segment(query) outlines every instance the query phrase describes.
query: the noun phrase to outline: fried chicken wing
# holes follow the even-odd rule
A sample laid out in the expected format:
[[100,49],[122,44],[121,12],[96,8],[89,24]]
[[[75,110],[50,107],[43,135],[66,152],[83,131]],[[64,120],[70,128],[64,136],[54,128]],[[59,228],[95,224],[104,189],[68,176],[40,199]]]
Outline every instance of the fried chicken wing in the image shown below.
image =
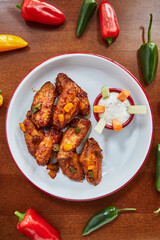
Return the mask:
[[61,94],[65,86],[68,82],[72,82],[74,85],[76,89],[77,95],[77,96],[80,100],[79,111],[80,109],[80,114],[84,116],[87,116],[89,114],[90,106],[88,98],[87,93],[83,90],[72,80],[65,74],[63,73],[59,73],[56,79],[56,90],[57,90],[59,94]]
[[[81,181],[84,177],[84,175],[82,167],[80,163],[79,162],[79,156],[75,151],[76,149],[80,144],[86,135],[89,129],[91,124],[90,120],[86,119],[80,119],[78,118],[74,120],[74,121],[68,129],[64,134],[60,143],[60,149],[57,155],[57,160],[62,170],[63,174],[68,176],[69,178],[77,181]],[[67,149],[66,146],[70,146],[70,150]]]
[[46,82],[36,94],[35,94],[31,108],[30,115],[31,113],[31,119],[35,124],[38,128],[47,126],[47,125],[50,120],[52,111],[52,107],[56,97],[56,91],[54,85],[50,82]]
[[68,176],[68,178],[76,181],[83,181],[84,177],[83,169],[79,161],[79,156],[76,152],[72,152],[72,157],[67,159],[59,159],[59,161],[58,162],[64,175]]
[[20,124],[21,129],[24,133],[24,135],[26,143],[28,150],[29,151],[31,155],[35,156],[36,151],[38,146],[42,140],[44,136],[44,132],[43,129],[38,129],[34,124],[29,118],[27,118],[22,122],[24,123]]
[[63,90],[59,98],[55,109],[53,115],[53,123],[58,129],[62,129],[73,120],[78,113],[79,111],[79,98],[77,98],[76,91],[76,90],[73,83],[72,82],[68,82],[63,89]]
[[98,185],[101,180],[102,176],[102,159],[103,157],[101,153],[102,151],[98,144],[95,140],[94,138],[91,138],[87,139],[86,143],[80,156],[80,158],[79,160],[81,163],[87,179],[87,181],[94,185]]
[[48,163],[53,151],[53,145],[58,143],[62,135],[62,132],[58,130],[57,130],[53,127],[52,127],[49,132],[45,133],[45,135],[43,139],[39,145],[38,144],[37,150],[35,155],[38,165],[42,165],[43,166],[47,164]]

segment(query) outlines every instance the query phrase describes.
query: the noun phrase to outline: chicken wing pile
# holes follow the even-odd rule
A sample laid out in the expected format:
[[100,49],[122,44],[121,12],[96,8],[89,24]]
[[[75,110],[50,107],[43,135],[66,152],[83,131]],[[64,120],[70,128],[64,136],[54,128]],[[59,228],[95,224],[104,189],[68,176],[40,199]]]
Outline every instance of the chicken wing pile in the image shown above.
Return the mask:
[[[50,82],[46,82],[35,95],[30,110],[26,113],[26,118],[23,122],[19,124],[24,136],[28,150],[35,159],[38,165],[43,166],[47,166],[48,173],[52,178],[56,177],[59,167],[61,168],[62,173],[70,179],[82,182],[86,176],[87,181],[96,186],[100,181],[102,177],[102,151],[95,139],[91,138],[87,139],[83,149],[82,153],[77,153],[77,149],[89,131],[91,124],[90,120],[83,117],[89,115],[90,106],[87,93],[64,73],[59,73],[57,76],[55,86]],[[58,102],[55,104],[56,97]]]

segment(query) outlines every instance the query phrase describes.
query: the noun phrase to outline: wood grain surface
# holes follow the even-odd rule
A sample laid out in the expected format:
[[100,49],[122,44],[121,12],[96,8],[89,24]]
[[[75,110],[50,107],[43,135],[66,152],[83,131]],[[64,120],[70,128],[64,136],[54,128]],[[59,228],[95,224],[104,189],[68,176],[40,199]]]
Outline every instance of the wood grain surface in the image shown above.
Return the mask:
[[[149,20],[149,14],[153,13],[152,40],[160,47],[160,0],[136,0],[132,1],[126,0],[109,0],[116,10],[120,28],[120,34],[117,40],[109,47],[102,38],[100,32],[98,12],[94,14],[89,23],[85,32],[81,38],[77,38],[75,30],[79,11],[82,1],[74,0],[46,0],[63,11],[66,17],[65,23],[58,27],[46,26],[36,23],[27,22],[22,19],[19,9],[14,6],[21,1],[15,0],[0,0],[0,34],[13,34],[21,37],[29,43],[29,46],[24,49],[0,53],[0,89],[3,91],[4,103],[0,110],[0,239],[7,240],[22,240],[28,239],[16,230],[17,219],[14,215],[15,210],[23,212],[29,208],[33,208],[39,212],[43,217],[59,230],[62,240],[80,240],[84,239],[91,240],[102,239],[117,240],[158,240],[160,235],[160,215],[156,215],[152,212],[160,207],[160,195],[155,189],[155,150],[157,143],[160,143],[160,100],[159,96],[160,90],[160,64],[158,67],[156,78],[152,84],[147,87],[144,83],[139,58],[139,49],[144,39],[146,40]],[[100,54],[110,58],[116,61],[128,69],[139,81],[143,86],[148,96],[151,103],[154,117],[154,134],[152,147],[148,157],[140,171],[130,183],[122,189],[110,196],[97,200],[85,202],[72,202],[58,199],[48,195],[35,187],[24,177],[14,162],[10,154],[7,144],[5,134],[5,117],[9,101],[14,91],[21,80],[30,70],[45,60],[51,57],[68,52],[86,52]],[[117,219],[100,229],[85,237],[81,235],[84,225],[91,216],[99,210],[106,206],[114,205],[118,208],[133,207],[138,209],[133,213],[127,212],[121,213]],[[101,0],[97,0],[98,6]]]

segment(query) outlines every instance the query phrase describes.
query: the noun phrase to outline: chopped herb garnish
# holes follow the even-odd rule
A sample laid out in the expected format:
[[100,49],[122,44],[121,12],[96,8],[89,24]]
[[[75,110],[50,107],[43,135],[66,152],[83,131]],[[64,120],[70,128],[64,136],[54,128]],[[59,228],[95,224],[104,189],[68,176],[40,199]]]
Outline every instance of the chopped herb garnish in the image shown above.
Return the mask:
[[93,171],[89,170],[88,173],[88,177],[91,177],[89,178],[93,177]]
[[59,150],[59,144],[54,144],[53,146],[53,150],[54,152],[58,152]]
[[77,170],[72,166],[69,166],[69,170],[73,173]]
[[0,94],[2,94],[2,90],[0,90]]
[[33,114],[40,110],[41,110],[42,106],[42,103],[40,103],[36,104],[34,107],[33,105],[31,110]]
[[74,129],[74,130],[76,134],[80,133],[81,129],[78,127]]

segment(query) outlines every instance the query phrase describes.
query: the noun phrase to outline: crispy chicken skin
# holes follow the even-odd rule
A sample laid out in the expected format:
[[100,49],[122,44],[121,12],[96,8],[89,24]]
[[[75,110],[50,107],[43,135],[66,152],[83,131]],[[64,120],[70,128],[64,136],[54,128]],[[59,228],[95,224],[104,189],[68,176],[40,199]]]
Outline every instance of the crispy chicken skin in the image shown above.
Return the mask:
[[[52,111],[52,107],[56,97],[56,91],[54,85],[50,82],[46,82],[36,94],[35,94],[31,108],[31,112],[30,110],[31,115],[31,119],[35,124],[38,128],[47,126],[47,125],[50,120]],[[37,104],[41,104],[40,110],[35,113],[33,113],[33,109]]]
[[68,178],[76,181],[83,181],[84,177],[84,174],[83,169],[79,161],[79,156],[76,152],[72,152],[72,157],[67,159],[59,159],[59,161],[58,162],[64,175],[68,176]]
[[[79,111],[79,104],[80,102],[78,97],[77,99],[76,90],[74,85],[72,82],[68,82],[63,89],[63,90],[59,98],[55,109],[53,115],[53,125],[54,125],[59,129],[63,129],[68,124],[75,118]],[[71,104],[69,103],[73,104],[72,107],[69,112],[66,112],[64,109],[64,108],[68,103]],[[63,121],[61,121],[59,120],[59,116],[61,116],[62,114],[64,118]]]
[[87,139],[86,143],[80,156],[79,160],[83,167],[84,172],[86,176],[87,181],[94,185],[98,185],[101,180],[102,176],[102,159],[103,157],[101,153],[102,151],[98,144],[95,140],[94,138],[91,138]]
[[[69,178],[73,180],[80,181],[84,178],[84,175],[82,167],[80,163],[79,162],[79,156],[75,151],[75,150],[80,144],[86,135],[89,129],[91,124],[90,120],[86,119],[82,119],[76,118],[71,125],[64,134],[60,143],[60,149],[57,155],[57,160],[62,170],[63,174],[68,176]],[[64,145],[67,144],[68,144],[72,146],[72,149],[69,151],[65,151],[64,149]],[[80,129],[80,132],[78,133],[75,132],[76,127]]]
[[88,98],[87,93],[83,90],[72,80],[65,74],[64,73],[60,73],[57,75],[56,82],[56,90],[57,90],[59,94],[61,94],[65,86],[68,82],[72,82],[74,85],[76,89],[77,95],[80,100],[80,104],[79,106],[80,110],[80,114],[84,116],[87,116],[89,113],[90,106]]
[[35,156],[36,151],[39,144],[42,140],[44,136],[44,132],[43,129],[38,129],[29,118],[26,118],[23,122],[25,130],[23,131],[28,150],[29,151],[31,155]]
[[35,155],[38,165],[42,165],[43,166],[47,164],[48,163],[53,151],[53,145],[58,143],[62,135],[62,132],[58,130],[57,130],[53,127],[52,127],[49,132],[45,133],[45,135],[43,139],[39,145],[38,144],[37,150]]

